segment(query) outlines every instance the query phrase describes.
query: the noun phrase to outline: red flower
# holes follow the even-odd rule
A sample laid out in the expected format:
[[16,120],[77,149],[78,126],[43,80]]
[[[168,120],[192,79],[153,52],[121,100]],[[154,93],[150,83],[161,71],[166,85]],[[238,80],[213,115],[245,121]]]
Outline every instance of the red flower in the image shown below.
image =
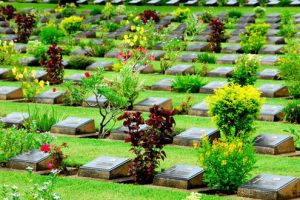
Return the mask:
[[91,76],[89,72],[85,72],[84,75],[86,78],[90,78]]
[[127,54],[129,57],[133,55],[132,54],[129,50],[127,53]]
[[49,168],[47,169],[52,169],[53,167],[54,166],[50,163],[48,163],[47,167]]
[[55,92],[58,90],[56,88],[52,88],[52,92],[56,93]]
[[43,144],[40,149],[42,151],[46,153],[48,153],[50,150],[50,144]]
[[155,60],[154,56],[150,56],[149,59],[149,60],[153,61],[151,60]]
[[117,58],[121,59],[122,57],[123,59],[123,53],[120,51],[118,54]]

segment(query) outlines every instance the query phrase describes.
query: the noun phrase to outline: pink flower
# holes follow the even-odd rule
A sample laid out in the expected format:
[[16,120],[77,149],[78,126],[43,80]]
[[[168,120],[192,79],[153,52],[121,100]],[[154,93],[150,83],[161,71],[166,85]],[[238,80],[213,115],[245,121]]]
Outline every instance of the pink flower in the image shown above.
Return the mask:
[[150,56],[149,59],[150,60],[152,61],[156,59],[155,58],[154,56]]
[[84,75],[86,78],[90,78],[91,76],[89,72],[85,72]]
[[129,57],[133,55],[132,54],[129,50],[127,53],[127,57],[128,55]]
[[53,167],[54,166],[50,163],[48,163],[47,167],[49,168],[47,169],[52,169]]
[[121,59],[122,57],[123,59],[123,53],[120,51],[118,54],[117,58]]
[[52,88],[52,92],[56,93],[55,92],[58,90],[56,88]]
[[50,144],[43,144],[40,149],[42,151],[46,153],[48,153],[50,150]]

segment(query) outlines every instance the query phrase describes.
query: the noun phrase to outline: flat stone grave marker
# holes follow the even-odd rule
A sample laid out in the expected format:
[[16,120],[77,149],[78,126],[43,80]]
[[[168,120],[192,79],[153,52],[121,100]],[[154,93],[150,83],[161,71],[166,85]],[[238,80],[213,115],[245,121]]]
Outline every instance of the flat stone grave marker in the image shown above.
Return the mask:
[[256,136],[254,140],[254,146],[256,150],[257,153],[264,154],[266,154],[275,155],[296,152],[295,151],[294,141],[292,136],[275,134],[263,134]]
[[241,42],[240,36],[231,36],[228,40],[227,38],[227,43],[237,43]]
[[142,0],[132,0],[128,3],[131,5],[140,5],[142,2]]
[[199,34],[203,35],[209,35],[212,31],[209,27],[207,28]]
[[168,68],[165,72],[165,74],[172,75],[181,75],[190,74],[194,73],[194,66],[189,64],[178,64],[170,68]]
[[235,64],[237,59],[239,58],[239,55],[225,55],[222,57],[217,59],[217,64]]
[[224,5],[231,6],[237,6],[238,5],[238,1],[236,0],[228,0],[226,4]]
[[15,48],[16,51],[20,53],[26,53],[27,51],[27,45],[25,44],[20,44],[16,43],[14,48]]
[[94,0],[94,4],[105,4],[105,0]]
[[1,122],[3,123],[5,127],[14,126],[21,127],[25,121],[27,121],[29,118],[29,114],[27,113],[15,112],[13,112],[0,119],[0,123]]
[[241,17],[240,18],[237,23],[255,23],[255,18],[252,16],[245,16],[245,15]]
[[185,23],[181,23],[181,24],[177,26],[177,28],[170,32],[173,34],[183,34],[187,29],[187,24]]
[[77,3],[80,4],[88,4],[88,1],[86,0],[78,0]]
[[293,0],[290,4],[290,6],[300,6],[300,1],[298,0]]
[[74,74],[69,76],[63,79],[66,81],[70,81],[79,82],[85,77],[84,74],[80,73],[81,74]]
[[209,109],[206,101],[202,100],[204,101],[202,101],[199,103],[191,107],[188,113],[189,115],[200,116],[205,116],[205,117],[209,116],[208,111]]
[[245,27],[249,26],[253,23],[240,23],[236,24],[235,28],[238,29],[245,29]]
[[198,92],[208,94],[213,94],[215,89],[218,89],[223,87],[228,84],[228,82],[220,81],[213,81],[209,83],[200,88],[200,91]]
[[23,97],[23,92],[21,88],[19,87],[2,86],[0,86],[0,100],[9,100],[22,99]]
[[53,90],[49,90],[45,92],[40,94],[39,95],[35,97],[35,102],[37,103],[54,104],[59,104],[63,103],[63,92],[57,91],[54,92]]
[[[300,22],[300,18],[297,18],[297,20],[296,18],[294,22],[297,24],[299,24]],[[298,1],[297,2],[300,6],[300,1]]]
[[266,35],[269,36],[277,36],[279,34],[280,30],[276,29],[269,29]]
[[7,27],[0,27],[0,34],[15,34],[15,32],[13,28]]
[[134,66],[134,70],[144,74],[154,73],[154,68],[152,64],[138,64]]
[[151,51],[153,52],[149,52],[148,55],[153,57],[155,59],[153,60],[159,61],[161,61],[159,60],[165,56],[165,52],[159,51]]
[[197,52],[201,51],[205,51],[209,50],[209,44],[207,43],[195,43],[193,44],[192,44],[186,47],[186,51],[193,51]]
[[[96,107],[98,106],[97,102],[96,97],[97,96],[93,95],[89,97],[83,102],[83,106],[86,107]],[[100,105],[100,107],[105,107],[107,103],[107,98],[103,96],[100,96],[98,99],[98,101]]]
[[112,0],[111,3],[114,4],[119,4],[123,3],[123,0]]
[[281,16],[281,14],[279,13],[271,13],[273,14],[269,14],[265,17],[270,18],[280,18]]
[[[120,24],[119,23],[123,20],[125,20],[129,17],[125,14],[123,15],[119,15],[113,18],[112,21],[112,22]],[[115,0],[118,1],[123,2],[123,0]]]
[[160,0],[151,0],[146,3],[149,5],[158,5],[162,3],[162,1]]
[[151,87],[152,90],[157,90],[168,91],[172,91],[172,87],[174,79],[168,78],[161,80],[153,84]]
[[201,168],[196,166],[184,165],[174,165],[174,166],[162,172],[162,173],[155,176],[153,184],[161,186],[178,188],[183,189],[190,189],[199,187],[203,185],[203,176],[204,170]]
[[207,6],[216,6],[217,4],[217,0],[209,0],[204,4]]
[[0,79],[10,78],[8,77],[12,75],[12,70],[9,68],[0,68]]
[[173,106],[172,103],[172,99],[168,98],[158,97],[149,97],[136,104],[134,106],[133,110],[138,111],[143,111],[148,112],[150,108],[154,106],[155,105],[162,107],[165,109],[171,110]]
[[105,70],[110,71],[112,70],[113,66],[114,63],[110,61],[98,61],[90,65],[85,69],[87,70],[96,71],[100,68],[104,68]]
[[22,58],[21,57],[18,61],[20,65],[25,66],[39,66],[40,64],[37,58],[36,58],[32,56],[28,57]]
[[241,53],[242,51],[241,45],[239,44],[232,44],[227,46],[223,48],[222,48],[221,52],[224,53]]
[[245,6],[258,6],[259,4],[260,3],[256,0],[249,0],[246,4],[245,2]]
[[271,37],[267,37],[267,44],[285,44],[285,42],[284,37],[280,36],[273,36]]
[[233,30],[230,34],[232,36],[238,36],[246,32],[246,30],[244,29],[237,29]]
[[[127,133],[129,132],[128,127],[122,126],[114,130],[112,130],[109,136],[109,139],[116,140],[123,140],[123,141],[131,136]],[[147,125],[145,124],[139,126],[139,130],[145,130],[147,129]]]
[[279,59],[279,57],[277,56],[265,56],[263,57],[262,57],[260,61],[261,63],[261,65],[272,66],[274,66],[277,62]]
[[200,128],[193,127],[179,134],[174,137],[173,144],[183,146],[199,146],[201,139],[202,141],[203,136],[207,136],[212,142],[215,139],[220,137],[220,133],[218,129]]
[[48,165],[51,159],[50,155],[49,153],[45,153],[42,151],[35,149],[21,154],[17,156],[10,159],[8,163],[8,167],[14,169],[22,170],[26,170],[26,168],[30,167],[34,170],[32,171],[39,171],[46,170],[48,169]]
[[265,97],[272,97],[270,98],[279,97],[285,97],[289,96],[289,94],[287,86],[279,84],[265,84],[261,86],[260,85],[259,89],[262,93],[262,96]]
[[278,0],[271,0],[266,4],[269,6],[275,6],[279,5],[280,1]]
[[267,45],[263,47],[259,52],[261,54],[281,54],[284,52],[282,52],[284,48],[284,46],[282,45]]
[[9,23],[5,21],[0,21],[0,27],[6,28],[9,27]]
[[86,49],[78,48],[80,49],[76,49],[70,53],[72,54],[70,55],[81,55],[88,56],[90,52],[90,49]]
[[198,4],[198,0],[188,0],[188,1],[183,4],[189,6],[197,5]]
[[270,25],[270,29],[279,29],[280,27],[280,23],[271,23]]
[[263,79],[272,80],[276,80],[280,79],[280,71],[277,69],[264,69],[264,70],[258,73],[259,78]]
[[43,70],[36,70],[36,75],[33,77],[31,78],[35,78],[35,79],[47,81],[47,72]]
[[234,67],[218,67],[214,69],[213,70],[208,72],[207,75],[209,77],[229,77],[231,76],[233,71],[234,71]]
[[228,13],[224,12],[226,13],[219,13],[217,16],[219,19],[224,20],[228,18]]
[[6,42],[15,41],[18,39],[17,35],[11,34],[9,35],[3,35],[1,38],[2,41],[8,41]]
[[79,168],[78,176],[85,177],[87,177],[99,179],[107,179],[107,180],[125,177],[129,176],[128,171],[131,163],[130,159],[126,158],[113,157],[107,156],[101,156],[90,162],[84,165]]
[[195,37],[193,41],[205,42],[209,42],[208,41],[209,36],[207,35],[200,35],[196,37]]
[[265,22],[266,23],[278,23],[282,20],[280,18],[274,17],[270,18],[268,16]]
[[284,107],[285,106],[277,105],[268,105],[264,104],[261,109],[260,114],[258,119],[260,120],[267,121],[279,121],[283,120],[284,116],[284,111],[283,113]]
[[162,42],[159,42],[159,43],[153,46],[152,49],[155,50],[163,50],[163,46]]
[[172,34],[172,33],[168,35],[167,40],[172,40],[176,39],[183,40],[184,38],[184,34]]
[[180,1],[181,0],[170,0],[166,2],[166,5],[178,5]]
[[250,198],[269,200],[285,199],[289,199],[297,197],[300,195],[300,183],[298,178],[287,176],[283,176],[267,174],[260,174],[246,183],[239,187],[238,192],[238,196]]
[[96,132],[94,119],[85,118],[71,117],[66,118],[66,119],[55,124],[51,127],[51,133],[65,134],[70,135],[80,135],[94,133]]
[[121,52],[120,50],[119,50],[113,50],[111,51],[107,53],[106,53],[104,57],[111,58],[117,58],[117,57],[120,51]]
[[177,60],[181,62],[196,62],[198,58],[198,55],[194,53],[187,53],[185,54],[184,54],[178,57]]

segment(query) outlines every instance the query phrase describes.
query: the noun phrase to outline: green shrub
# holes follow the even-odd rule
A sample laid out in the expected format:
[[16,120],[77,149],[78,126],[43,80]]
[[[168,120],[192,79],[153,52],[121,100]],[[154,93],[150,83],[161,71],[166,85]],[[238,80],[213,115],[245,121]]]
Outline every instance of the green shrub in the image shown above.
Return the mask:
[[178,7],[173,13],[173,19],[176,21],[181,22],[186,19],[187,19],[190,14],[191,14],[191,10],[188,8],[182,8]]
[[266,8],[265,8],[258,6],[253,9],[253,10],[255,14],[256,17],[259,18],[263,18],[266,14]]
[[236,10],[232,10],[228,12],[228,16],[231,18],[240,18],[242,16],[242,12]]
[[113,32],[120,28],[121,26],[119,24],[112,22],[105,22],[104,24],[103,22],[104,28],[105,30],[109,32]]
[[206,11],[200,15],[200,19],[204,21],[202,22],[208,23],[214,18],[213,14],[211,12],[207,11]]
[[300,100],[291,100],[293,101],[289,101],[284,110],[285,116],[285,120],[289,122],[294,123],[300,124]]
[[75,14],[76,14],[76,7],[70,6],[66,7],[62,10],[62,14],[61,12],[63,18],[69,17]]
[[290,0],[279,0],[279,5],[282,6],[289,6],[292,1]]
[[62,31],[55,26],[47,26],[43,28],[42,29],[40,33],[41,42],[44,44],[57,44],[59,41],[63,36],[63,35]]
[[207,137],[204,137],[201,142],[200,153],[200,162],[201,166],[205,171],[204,176],[204,180],[208,185],[208,187],[222,191],[228,193],[235,193],[240,185],[247,181],[251,174],[250,173],[254,168],[256,161],[255,155],[255,151],[251,143],[247,143],[243,142],[240,138],[233,138],[229,140],[224,139],[214,140],[211,144]]
[[97,7],[98,8],[93,8],[91,11],[90,15],[94,16],[95,15],[102,14],[102,9]]
[[17,54],[17,51],[15,49],[15,45],[13,41],[9,42],[0,40],[0,64],[3,65],[11,65],[15,64],[15,58],[14,60],[13,55]]
[[83,29],[83,18],[81,17],[76,16],[73,16],[63,19],[60,25],[62,30],[63,30],[66,35],[71,34],[73,34]]
[[300,149],[300,129],[297,130],[293,128],[288,129],[290,130],[283,130],[286,132],[292,135],[294,139],[295,147],[298,149]]
[[40,61],[41,61],[43,55],[47,53],[48,49],[48,47],[49,46],[45,45],[39,41],[29,41],[27,47],[27,53],[31,54],[35,57]]
[[201,77],[196,75],[188,75],[190,74],[183,76],[176,76],[176,77],[172,85],[175,91],[180,92],[185,92],[196,93],[200,91],[198,90],[208,82]]
[[70,58],[68,62],[68,66],[73,69],[83,69],[81,70],[85,69],[85,68],[93,63],[94,63],[94,59],[83,55],[78,55],[74,56],[70,56]]
[[255,120],[259,115],[263,100],[260,96],[260,92],[252,86],[248,85],[243,87],[239,85],[235,84],[231,84],[219,89],[215,90],[215,94],[206,98],[207,103],[208,101],[209,112],[213,117],[212,119],[219,129],[223,135],[228,136],[235,136],[244,138],[249,139],[251,133],[255,130],[254,123]]
[[257,71],[260,64],[260,61],[258,56],[250,54],[243,54],[237,61],[236,66],[233,72],[232,78],[229,79],[229,81],[240,85],[242,86],[247,85],[254,85],[255,82],[257,78]]
[[63,96],[64,98],[64,105],[71,106],[78,106],[82,105],[83,102],[86,98],[87,92],[83,86],[81,85],[75,84],[71,81],[67,81],[64,83],[65,91]]
[[204,63],[215,64],[216,62],[216,58],[214,54],[212,54],[205,52],[206,53],[202,53],[198,54],[198,61],[202,63]]
[[295,27],[293,15],[288,11],[284,11],[281,16],[280,29],[280,35],[286,38],[290,38],[294,36],[297,32],[296,25]]
[[105,19],[109,19],[115,15],[115,8],[110,2],[106,2],[106,3],[102,11],[103,16]]

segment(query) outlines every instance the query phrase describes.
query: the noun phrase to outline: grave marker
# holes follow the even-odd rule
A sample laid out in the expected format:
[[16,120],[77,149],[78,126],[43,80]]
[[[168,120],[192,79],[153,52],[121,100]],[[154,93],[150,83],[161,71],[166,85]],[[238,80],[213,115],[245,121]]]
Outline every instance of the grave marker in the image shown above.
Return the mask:
[[152,90],[157,90],[168,91],[172,91],[172,87],[174,79],[169,78],[165,78],[167,79],[164,79],[158,82],[154,83],[151,87]]
[[23,92],[21,88],[19,87],[2,86],[0,86],[0,100],[9,100],[22,99],[23,97]]
[[38,103],[55,104],[59,104],[63,103],[63,92],[57,91],[53,92],[53,90],[49,90],[45,92],[40,94],[39,95],[35,97],[35,102]]
[[15,112],[11,112],[13,113],[8,114],[4,117],[0,119],[0,122],[4,124],[5,127],[15,126],[20,127],[24,124],[23,123],[29,119],[29,117],[28,113]]
[[280,79],[280,71],[277,69],[264,69],[264,70],[258,73],[258,76],[262,79],[272,80],[276,80]]
[[209,116],[208,111],[209,109],[206,101],[202,100],[204,101],[202,101],[199,103],[191,107],[188,114],[190,115],[199,116],[205,116],[205,117]]
[[198,92],[208,94],[213,94],[215,89],[218,89],[223,87],[229,83],[227,82],[217,81],[213,81],[209,83],[200,88],[200,91]]
[[170,68],[168,68],[165,72],[165,74],[170,75],[178,75],[193,74],[194,72],[194,66],[189,64],[178,64]]
[[214,70],[208,72],[207,75],[209,77],[229,77],[231,76],[233,71],[234,71],[234,67],[217,67],[219,68],[215,68]]
[[70,135],[80,135],[94,133],[96,132],[95,125],[95,123],[93,119],[86,118],[68,117],[66,119],[55,124],[51,127],[51,133],[63,134]]
[[143,111],[148,112],[150,108],[154,106],[155,105],[162,107],[165,109],[171,110],[173,107],[172,103],[172,99],[168,98],[158,97],[149,97],[141,101],[134,105],[134,106],[133,110],[138,111]]
[[284,111],[283,113],[284,107],[280,105],[268,105],[264,104],[261,109],[260,114],[258,119],[260,120],[267,121],[279,121],[283,120],[284,116]]
[[262,93],[262,95],[260,96],[273,98],[278,97],[285,97],[289,96],[289,94],[287,86],[279,84],[265,84],[261,86],[260,85],[259,89]]

